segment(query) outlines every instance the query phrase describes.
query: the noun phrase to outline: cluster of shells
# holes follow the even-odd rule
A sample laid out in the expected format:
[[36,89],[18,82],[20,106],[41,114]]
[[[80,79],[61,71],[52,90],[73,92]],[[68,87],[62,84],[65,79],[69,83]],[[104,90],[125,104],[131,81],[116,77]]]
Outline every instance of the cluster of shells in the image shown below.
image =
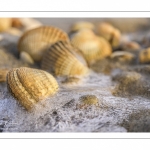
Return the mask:
[[[78,22],[72,26],[69,34],[62,30],[56,27],[50,26],[46,26],[40,25],[40,27],[33,28],[26,31],[22,34],[18,42],[18,51],[20,55],[20,59],[29,64],[36,64],[40,65],[40,69],[24,67],[17,68],[13,68],[9,70],[4,69],[0,71],[0,81],[5,81],[6,79],[8,89],[14,98],[18,100],[20,104],[28,110],[32,109],[37,102],[57,93],[59,86],[57,81],[56,76],[65,76],[69,78],[82,77],[90,73],[90,66],[97,61],[101,60],[106,58],[117,59],[117,57],[122,57],[126,60],[134,58],[133,54],[129,52],[125,51],[114,51],[118,48],[123,45],[125,47],[130,47],[130,49],[141,49],[137,43],[121,40],[123,39],[120,31],[108,23],[104,22],[99,23],[97,26],[89,22]],[[22,23],[17,19],[10,19],[2,18],[0,21],[0,31],[6,31],[10,26],[21,27]],[[150,50],[146,49],[139,53],[139,60],[141,63],[150,62]]]

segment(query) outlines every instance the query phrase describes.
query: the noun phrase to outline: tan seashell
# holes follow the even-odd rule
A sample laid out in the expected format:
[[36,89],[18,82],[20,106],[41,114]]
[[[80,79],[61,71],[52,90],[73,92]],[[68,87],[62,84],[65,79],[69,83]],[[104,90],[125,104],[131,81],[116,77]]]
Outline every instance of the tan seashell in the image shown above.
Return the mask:
[[6,31],[11,27],[12,23],[12,19],[10,18],[0,18],[0,32]]
[[136,42],[132,41],[128,42],[123,44],[123,49],[128,50],[138,50],[142,47]]
[[18,18],[12,18],[12,27],[19,28],[23,27],[23,25],[20,19]]
[[79,104],[80,102],[79,107],[81,108],[90,106],[95,105],[95,106],[99,106],[99,102],[98,98],[94,95],[84,95],[80,97],[79,100]]
[[44,25],[39,21],[35,19],[31,18],[19,18],[19,19],[23,26],[23,31],[25,31],[33,29],[39,27]]
[[106,57],[110,55],[111,55],[112,51],[110,44],[103,38],[101,37],[96,36],[91,30],[87,29],[83,29],[78,32],[72,37],[71,42],[73,45],[81,50],[85,58],[89,64],[93,63],[95,61]]
[[150,63],[150,48],[147,48],[147,49],[140,51],[139,55],[139,59],[140,63]]
[[119,46],[121,39],[121,34],[119,30],[114,27],[110,24],[105,22],[102,22],[98,24],[97,31],[99,35],[103,37],[107,40],[109,41],[112,46],[112,47],[116,47]]
[[21,68],[15,68],[9,71],[7,75],[7,86],[12,96],[13,96],[28,110],[30,110],[37,102],[46,98],[51,95],[55,94],[56,93],[58,89],[58,85],[57,82],[54,77],[50,74],[46,72],[41,70],[24,67],[19,67]]
[[9,70],[10,69],[0,69],[0,82],[5,82],[6,80],[6,76]]
[[52,73],[56,75],[57,76],[61,75],[64,76],[72,76],[76,75],[78,76],[87,74],[87,73],[89,70],[87,66],[87,64],[80,52],[76,49],[69,43],[65,41],[59,41],[50,47],[45,53],[43,57],[41,68]]
[[123,62],[127,62],[132,61],[135,57],[135,55],[129,52],[125,51],[115,51],[117,52],[113,52],[111,56],[111,59],[118,60]]
[[73,32],[83,29],[89,29],[94,30],[95,27],[94,24],[90,23],[92,22],[81,21],[79,22],[78,22],[72,25],[71,30],[71,32]]
[[33,59],[35,61],[40,61],[43,55],[43,52],[53,44],[58,41],[60,40],[69,41],[68,35],[65,32],[58,28],[50,26],[41,26],[43,27],[36,28],[28,31],[23,34],[18,43],[18,48],[20,52],[23,51],[27,52]]
[[27,53],[23,51],[23,52],[20,53],[20,59],[24,62],[28,64],[34,64],[34,61],[31,56]]

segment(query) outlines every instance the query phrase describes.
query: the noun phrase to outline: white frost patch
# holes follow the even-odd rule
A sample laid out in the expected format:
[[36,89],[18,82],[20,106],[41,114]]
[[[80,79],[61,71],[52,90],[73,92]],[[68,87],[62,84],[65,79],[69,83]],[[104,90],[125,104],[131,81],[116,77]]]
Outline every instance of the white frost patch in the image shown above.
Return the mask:
[[[28,112],[21,106],[18,103],[7,91],[6,85],[0,85],[0,130],[4,132],[126,132],[127,130],[119,125],[124,119],[128,119],[129,115],[134,112],[145,109],[150,109],[150,100],[140,97],[132,97],[132,99],[118,97],[114,97],[111,93],[111,90],[113,87],[110,77],[102,74],[97,74],[92,72],[89,76],[85,77],[81,83],[76,85],[70,86],[64,86],[60,83],[60,88],[59,92],[55,95],[37,104],[35,108],[32,112]],[[99,107],[92,106],[85,108],[81,108],[77,107],[79,97],[87,94],[94,95],[99,99]]]

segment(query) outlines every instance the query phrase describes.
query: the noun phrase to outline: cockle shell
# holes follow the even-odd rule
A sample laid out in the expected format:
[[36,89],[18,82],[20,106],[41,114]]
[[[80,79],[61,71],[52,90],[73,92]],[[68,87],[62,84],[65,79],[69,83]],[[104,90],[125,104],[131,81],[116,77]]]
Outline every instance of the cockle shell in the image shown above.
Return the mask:
[[50,74],[42,70],[34,69],[25,67],[21,67],[19,68],[15,68],[9,71],[7,75],[7,86],[10,92],[20,103],[21,104],[28,110],[29,110],[34,107],[34,106],[37,102],[46,98],[51,95],[55,94],[56,93],[58,89],[58,85],[57,82],[54,77]]
[[99,35],[103,37],[107,40],[109,41],[112,46],[112,47],[116,47],[119,46],[121,39],[121,34],[119,30],[111,25],[111,24],[104,22],[102,22],[98,24],[97,31]]
[[73,32],[83,29],[89,29],[94,30],[95,27],[94,24],[90,23],[92,22],[81,21],[79,22],[78,22],[72,25],[71,30],[71,32]]
[[62,76],[72,76],[76,75],[78,76],[87,74],[88,70],[87,64],[80,52],[69,43],[65,41],[59,41],[50,47],[45,53],[43,57],[41,68],[52,73],[56,75],[57,76],[61,75]]
[[0,18],[0,32],[6,31],[11,27],[12,23],[12,19],[10,18]]
[[65,32],[58,28],[50,26],[42,26],[28,31],[23,34],[18,43],[18,49],[20,52],[23,51],[27,52],[33,59],[35,61],[40,61],[43,55],[43,52],[53,44],[58,41],[60,40],[69,41],[68,35]]
[[140,63],[150,63],[150,48],[146,48],[148,49],[141,50],[139,54],[139,59]]
[[85,58],[89,64],[93,63],[95,61],[106,57],[110,55],[111,55],[112,51],[112,49],[110,45],[104,38],[96,36],[93,31],[92,31],[88,29],[83,29],[78,32],[72,37],[71,42],[73,45],[81,50]]

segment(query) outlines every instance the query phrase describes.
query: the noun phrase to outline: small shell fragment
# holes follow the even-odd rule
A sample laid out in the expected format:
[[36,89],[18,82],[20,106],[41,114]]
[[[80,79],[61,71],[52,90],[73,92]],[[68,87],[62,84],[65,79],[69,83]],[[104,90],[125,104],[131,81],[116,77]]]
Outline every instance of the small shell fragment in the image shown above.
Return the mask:
[[121,34],[119,30],[114,27],[110,24],[105,22],[102,22],[98,24],[97,31],[99,35],[103,37],[107,40],[109,41],[112,46],[112,47],[116,47],[119,46],[121,38]]
[[139,54],[139,59],[140,63],[150,63],[150,48],[146,48],[148,49],[141,50]]
[[72,37],[71,42],[73,45],[81,50],[85,58],[89,64],[90,64],[96,61],[97,60],[102,59],[110,55],[111,55],[112,51],[112,49],[110,45],[103,37],[99,37],[94,34],[94,32],[88,29],[83,29],[78,32]]
[[69,43],[65,41],[59,41],[50,47],[45,53],[42,60],[42,66],[41,64],[42,69],[46,70],[47,71],[52,73],[57,76],[72,76],[76,75],[78,76],[87,74],[89,71],[87,64],[80,52],[80,51],[75,48]]
[[7,75],[7,85],[8,89],[13,97],[17,99],[21,105],[25,107],[28,111],[29,110],[34,107],[34,106],[37,102],[46,98],[54,94],[58,91],[58,86],[57,82],[54,77],[50,74],[46,72],[41,70],[24,67],[19,67],[21,68],[15,68],[9,71]]
[[81,107],[88,106],[96,105],[97,107],[99,104],[99,102],[97,101],[99,101],[97,97],[94,95],[84,95],[79,98],[79,102]]
[[117,52],[113,52],[111,56],[111,59],[118,60],[122,62],[128,62],[132,61],[135,57],[135,55],[129,52],[125,51],[115,51]]
[[23,51],[23,52],[20,53],[20,59],[24,62],[28,64],[34,64],[34,61],[31,56],[27,53]]
[[40,61],[43,55],[44,51],[46,51],[51,45],[60,40],[70,41],[68,36],[65,32],[58,28],[50,26],[42,26],[28,31],[23,34],[20,39],[18,43],[18,48],[19,52],[24,51],[28,53],[33,59],[35,61]]

